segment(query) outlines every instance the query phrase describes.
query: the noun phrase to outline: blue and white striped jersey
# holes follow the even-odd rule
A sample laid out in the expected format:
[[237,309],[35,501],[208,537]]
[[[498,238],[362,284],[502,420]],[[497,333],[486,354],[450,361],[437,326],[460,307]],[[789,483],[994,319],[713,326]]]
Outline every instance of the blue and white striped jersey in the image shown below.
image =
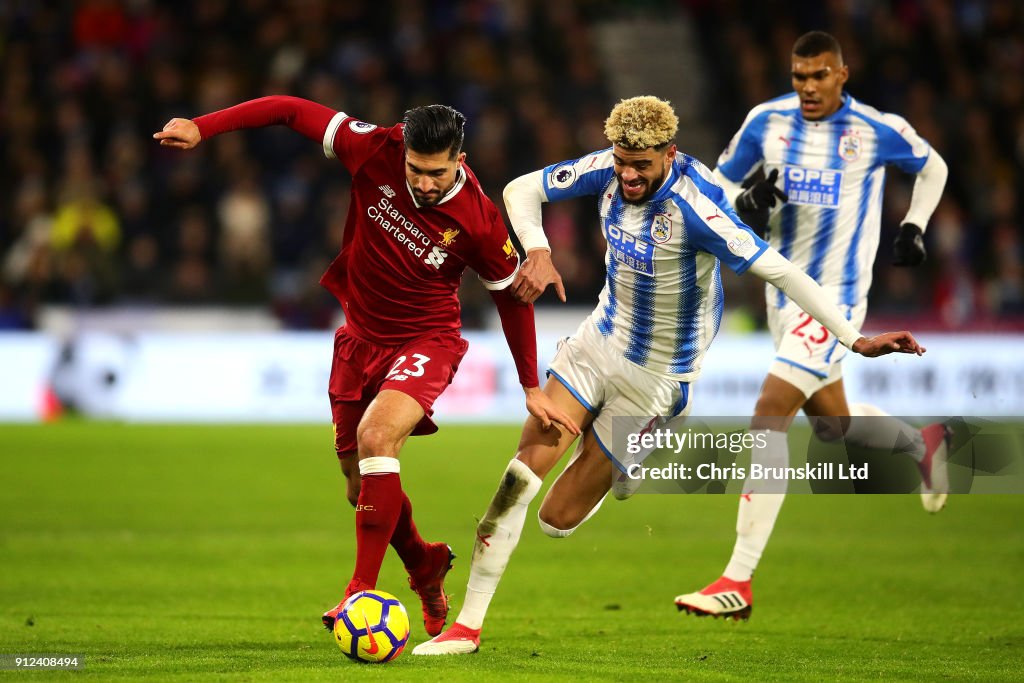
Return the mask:
[[742,273],[766,250],[768,245],[739,220],[720,186],[713,179],[709,170],[697,160],[678,152],[665,181],[647,202],[635,205],[624,202],[613,168],[612,148],[543,169],[543,187],[549,202],[586,195],[597,195],[600,221],[607,242],[606,281],[591,317],[600,332],[630,361],[650,372],[688,382],[699,375],[702,357],[719,328],[724,305],[719,258],[736,273]]
[[[844,94],[844,103],[836,113],[819,121],[805,121],[800,111],[799,97],[795,93],[762,103],[753,109],[718,160],[717,172],[737,184],[763,164],[766,174],[776,167],[789,200],[770,219],[768,240],[771,245],[823,286],[833,297],[833,303],[854,306],[866,298],[871,283],[873,262],[878,245],[886,164],[892,164],[909,173],[917,174],[927,161],[931,148],[901,116],[883,113]],[[768,303],[781,307],[785,299],[783,293],[768,284]]]

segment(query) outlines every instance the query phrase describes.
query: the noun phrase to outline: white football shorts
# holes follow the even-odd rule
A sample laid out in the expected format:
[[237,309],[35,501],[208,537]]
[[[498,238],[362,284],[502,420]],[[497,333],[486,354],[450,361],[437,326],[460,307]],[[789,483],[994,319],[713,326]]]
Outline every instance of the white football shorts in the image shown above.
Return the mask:
[[[849,350],[840,344],[835,336],[787,297],[783,307],[779,308],[769,303],[767,310],[768,327],[772,335],[776,351],[776,357],[769,369],[769,373],[800,389],[808,399],[819,390],[841,379],[842,375],[841,362]],[[860,329],[865,319],[867,304],[864,300],[855,306],[839,306],[856,329]]]
[[[623,447],[629,433],[638,433],[655,428],[670,418],[688,414],[692,397],[690,384],[649,372],[624,358],[598,330],[589,316],[580,326],[574,335],[562,341],[548,371],[549,377],[560,382],[595,416],[592,425],[595,436],[604,453],[620,471],[624,472],[630,463],[638,461],[637,455],[628,455]],[[614,430],[626,430],[616,435]]]

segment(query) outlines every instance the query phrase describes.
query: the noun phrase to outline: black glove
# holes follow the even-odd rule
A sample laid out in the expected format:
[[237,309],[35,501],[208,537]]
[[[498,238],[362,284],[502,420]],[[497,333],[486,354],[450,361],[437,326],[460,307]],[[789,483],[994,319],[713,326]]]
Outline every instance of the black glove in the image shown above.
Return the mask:
[[775,185],[778,174],[778,168],[771,171],[766,178],[754,184],[738,196],[735,203],[736,210],[741,220],[760,234],[766,230],[771,208],[775,207],[777,199],[783,202],[788,201],[788,195]]
[[900,226],[898,234],[893,245],[893,265],[898,266],[918,266],[926,260],[926,251],[923,240],[923,232],[921,228],[911,223],[905,223]]

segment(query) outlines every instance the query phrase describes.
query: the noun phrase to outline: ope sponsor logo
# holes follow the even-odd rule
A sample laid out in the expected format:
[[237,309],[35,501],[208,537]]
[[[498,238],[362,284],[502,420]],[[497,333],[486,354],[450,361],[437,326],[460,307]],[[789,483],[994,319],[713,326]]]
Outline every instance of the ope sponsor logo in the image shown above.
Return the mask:
[[827,208],[837,208],[842,184],[843,172],[838,170],[805,168],[796,166],[787,166],[785,172],[784,188],[789,197],[789,204],[817,206]]
[[648,243],[638,239],[631,234],[622,230],[618,227],[614,225],[608,225],[608,237],[618,244],[616,245],[625,250],[632,251],[642,255],[647,254],[651,247]]
[[822,186],[835,186],[840,175],[838,172],[829,170],[806,169],[801,167],[790,166],[786,168],[787,177],[791,182],[800,183],[815,183]]
[[614,259],[635,271],[644,275],[653,276],[654,272],[653,263],[654,246],[612,224],[608,224],[606,228],[606,234],[610,251]]

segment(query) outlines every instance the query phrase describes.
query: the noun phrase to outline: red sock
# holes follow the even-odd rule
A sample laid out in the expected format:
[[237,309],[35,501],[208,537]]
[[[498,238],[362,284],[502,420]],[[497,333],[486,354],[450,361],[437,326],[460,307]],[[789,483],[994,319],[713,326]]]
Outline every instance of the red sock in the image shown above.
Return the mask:
[[418,532],[412,516],[412,505],[407,495],[402,491],[402,501],[400,513],[390,542],[408,570],[412,571],[421,566],[426,557],[427,545]]
[[384,555],[392,536],[401,511],[404,494],[401,487],[400,476],[396,473],[377,473],[363,476],[355,515],[357,544],[357,554],[354,572],[350,588],[355,584],[360,588],[375,588]]

